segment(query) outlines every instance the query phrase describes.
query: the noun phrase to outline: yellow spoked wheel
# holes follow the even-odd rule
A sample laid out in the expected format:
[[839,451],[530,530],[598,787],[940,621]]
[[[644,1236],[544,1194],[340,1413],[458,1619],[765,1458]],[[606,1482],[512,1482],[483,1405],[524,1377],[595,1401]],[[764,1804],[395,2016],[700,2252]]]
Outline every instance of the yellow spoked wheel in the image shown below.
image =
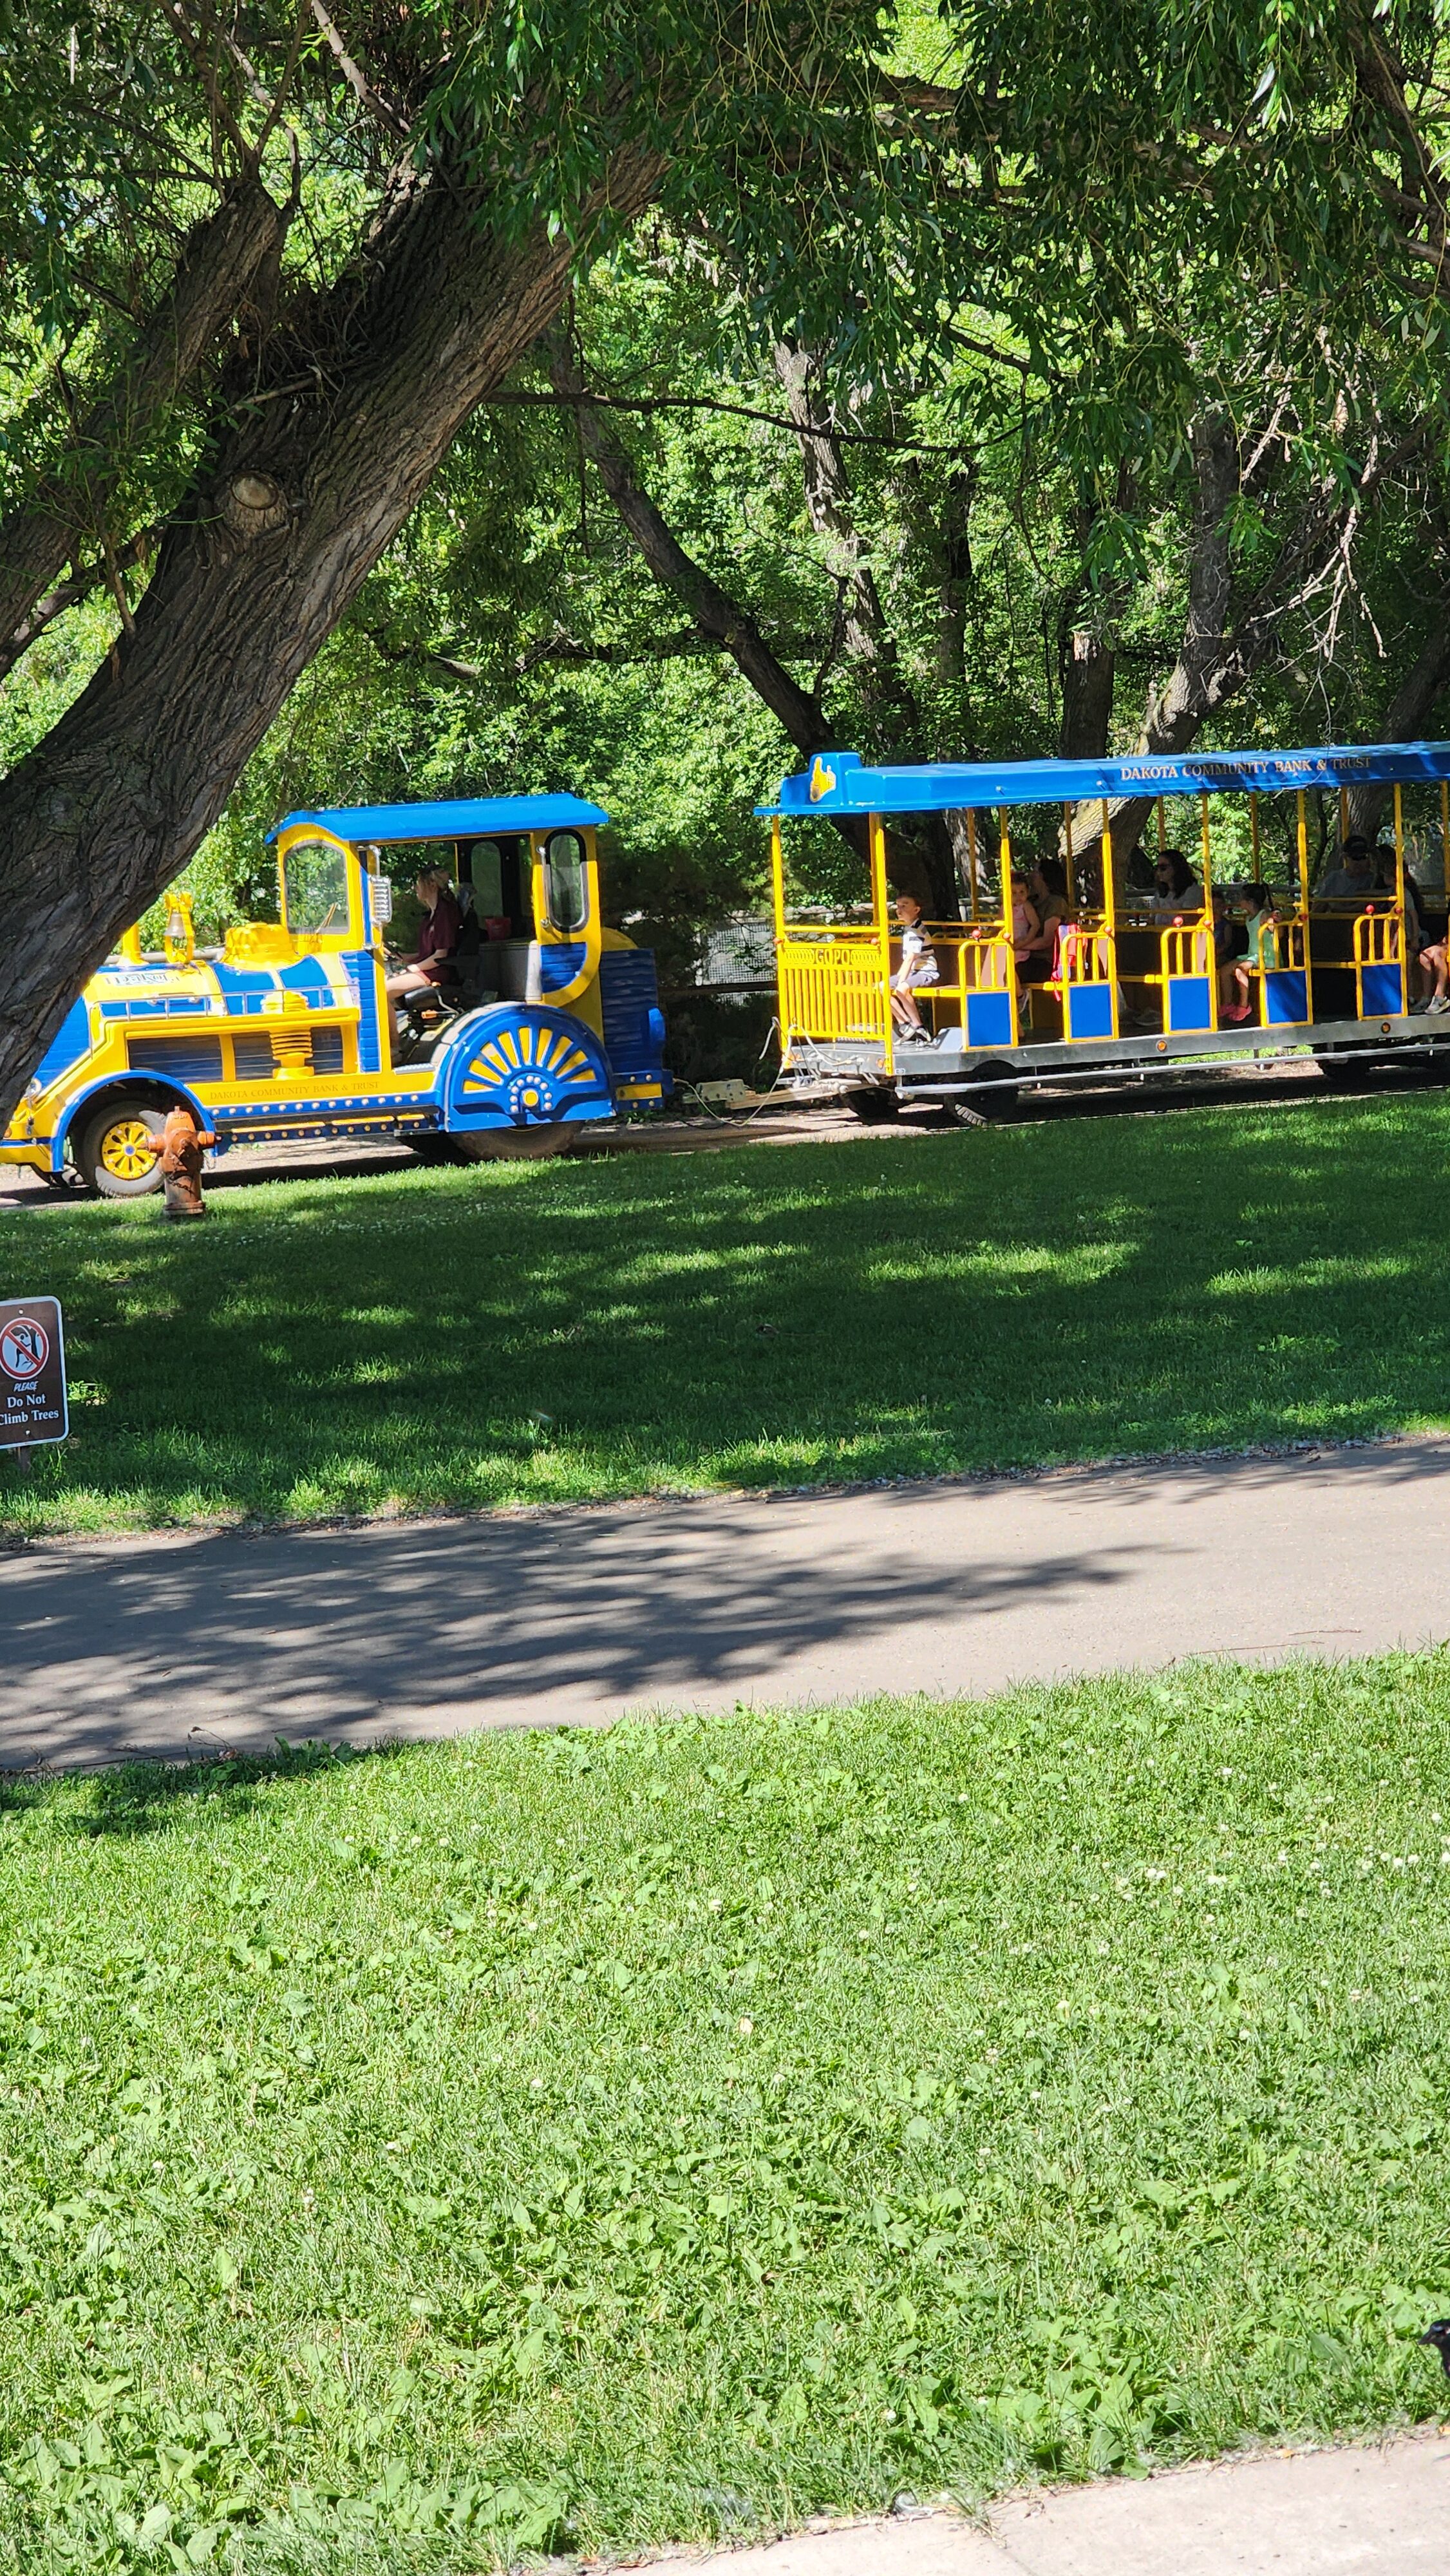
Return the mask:
[[159,1136],[164,1122],[162,1112],[140,1102],[122,1099],[103,1106],[88,1123],[72,1148],[77,1168],[85,1184],[100,1196],[117,1199],[145,1195],[161,1186],[160,1162],[146,1150],[148,1143]]
[[102,1141],[100,1159],[105,1170],[113,1178],[129,1182],[149,1175],[154,1167],[154,1155],[150,1152],[150,1132],[138,1117],[126,1117],[117,1121],[107,1129]]

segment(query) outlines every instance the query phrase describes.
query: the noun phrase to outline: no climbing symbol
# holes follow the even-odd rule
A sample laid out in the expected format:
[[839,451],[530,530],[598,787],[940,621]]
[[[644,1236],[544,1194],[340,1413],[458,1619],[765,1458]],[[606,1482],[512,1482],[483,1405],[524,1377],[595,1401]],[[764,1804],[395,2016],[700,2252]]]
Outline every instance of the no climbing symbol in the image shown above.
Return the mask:
[[17,1382],[38,1376],[49,1357],[50,1339],[43,1325],[31,1316],[23,1315],[7,1323],[0,1335],[0,1366]]

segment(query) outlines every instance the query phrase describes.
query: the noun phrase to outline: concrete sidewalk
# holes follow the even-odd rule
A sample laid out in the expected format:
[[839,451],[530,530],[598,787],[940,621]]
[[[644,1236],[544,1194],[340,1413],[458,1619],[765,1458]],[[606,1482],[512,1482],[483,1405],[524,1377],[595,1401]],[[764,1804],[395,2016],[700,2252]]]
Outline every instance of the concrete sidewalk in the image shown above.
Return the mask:
[[915,1484],[837,1494],[731,1497],[252,1537],[181,1533],[132,1542],[43,1544],[0,1558],[0,1767],[103,1762],[135,1750],[169,1757],[316,1736],[359,1743],[509,1724],[605,1722],[627,1710],[840,1700],[877,1692],[988,1693],[1010,1684],[1209,1655],[1262,1659],[1363,1653],[1426,1640],[1420,1617],[1450,1633],[1430,1572],[1450,1542],[1450,1439],[1424,1439],[1288,1457],[1211,1459],[962,1484]]
[[1450,2441],[1439,2429],[1380,2446],[1256,2457],[1165,2474],[1147,2481],[1116,2480],[1009,2501],[991,2513],[983,2529],[937,2514],[803,2532],[770,2546],[645,2563],[682,2576],[687,2568],[708,2568],[716,2576],[1344,2576],[1406,2576],[1444,2564],[1450,2553]]

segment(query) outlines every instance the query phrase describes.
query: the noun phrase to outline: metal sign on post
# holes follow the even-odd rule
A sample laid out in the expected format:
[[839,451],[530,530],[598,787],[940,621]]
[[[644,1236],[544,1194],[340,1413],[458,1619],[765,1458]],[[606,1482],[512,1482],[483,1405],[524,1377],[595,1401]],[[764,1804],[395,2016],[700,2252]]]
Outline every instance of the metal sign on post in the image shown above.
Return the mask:
[[35,1446],[65,1440],[69,1431],[61,1308],[56,1298],[40,1296],[22,1300],[0,1301],[0,1449],[26,1451]]

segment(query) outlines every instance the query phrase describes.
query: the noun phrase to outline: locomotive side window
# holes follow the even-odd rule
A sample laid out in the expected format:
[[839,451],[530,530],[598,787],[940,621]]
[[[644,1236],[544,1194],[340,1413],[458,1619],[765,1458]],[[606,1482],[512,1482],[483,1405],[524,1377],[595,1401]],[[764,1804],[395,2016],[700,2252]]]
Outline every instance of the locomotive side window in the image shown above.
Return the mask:
[[582,837],[573,830],[551,832],[545,845],[544,858],[545,888],[549,917],[556,930],[567,934],[582,930],[587,918],[587,888],[585,870],[585,847]]
[[284,918],[289,931],[303,935],[345,931],[348,925],[349,903],[346,854],[331,843],[302,841],[290,847],[282,863]]
[[475,909],[480,918],[504,915],[510,908],[504,901],[502,852],[497,840],[485,839],[472,842],[470,850],[470,873],[475,892]]

